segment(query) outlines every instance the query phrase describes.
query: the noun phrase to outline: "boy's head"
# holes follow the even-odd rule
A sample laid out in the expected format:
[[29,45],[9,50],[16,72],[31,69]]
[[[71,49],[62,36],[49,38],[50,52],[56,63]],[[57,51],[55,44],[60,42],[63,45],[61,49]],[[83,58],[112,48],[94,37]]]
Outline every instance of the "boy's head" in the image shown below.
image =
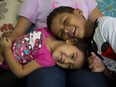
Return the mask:
[[74,9],[70,7],[64,6],[60,6],[62,7],[59,7],[55,9],[48,15],[47,20],[47,24],[48,28],[52,33],[58,37],[63,39],[65,40],[75,38],[80,38],[78,39],[84,38],[85,30],[85,25],[86,21],[82,14],[82,11],[78,9]]
[[60,45],[56,47],[57,48],[53,50],[52,56],[53,60],[57,63],[56,64],[63,68],[72,69],[78,69],[82,67],[83,65],[84,67],[85,61],[86,61],[88,56],[90,55],[90,51],[88,47],[87,48],[87,44],[81,41],[77,41],[75,44],[73,40],[73,44],[68,41],[68,42],[60,44]]

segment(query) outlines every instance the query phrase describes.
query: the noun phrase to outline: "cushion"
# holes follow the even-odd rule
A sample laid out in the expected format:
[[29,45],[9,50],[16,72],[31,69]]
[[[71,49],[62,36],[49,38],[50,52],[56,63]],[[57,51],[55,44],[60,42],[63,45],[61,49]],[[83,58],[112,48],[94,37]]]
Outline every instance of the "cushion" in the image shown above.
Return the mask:
[[[5,32],[3,36],[7,34],[9,33],[7,32],[11,32],[13,27],[16,25],[17,19],[17,15],[23,1],[24,0],[0,0],[0,38],[2,36],[3,32]],[[4,27],[9,27],[7,28],[2,28]]]

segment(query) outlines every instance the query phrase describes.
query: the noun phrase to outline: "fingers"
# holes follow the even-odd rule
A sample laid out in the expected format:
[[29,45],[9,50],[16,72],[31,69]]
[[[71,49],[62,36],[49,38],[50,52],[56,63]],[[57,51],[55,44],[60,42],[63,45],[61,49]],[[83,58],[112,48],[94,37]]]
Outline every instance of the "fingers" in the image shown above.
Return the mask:
[[88,57],[88,61],[91,60],[91,59],[96,57],[96,54],[93,52],[90,53],[92,54]]
[[4,37],[0,39],[3,41],[7,41],[6,42],[11,40],[6,37]]
[[90,68],[92,72],[103,72],[105,70],[105,66],[102,60],[93,52],[92,52],[90,57],[88,58],[89,68]]
[[92,66],[91,68],[89,67],[93,73],[94,71],[95,73],[96,67],[97,66]]
[[6,41],[10,43],[11,43],[11,40],[8,38],[6,38]]
[[89,68],[90,68],[92,72],[96,72],[96,68],[97,62],[96,62],[98,58],[98,56],[95,56],[97,55],[93,52],[92,52],[90,57],[88,58]]
[[95,65],[96,67],[96,62],[95,64],[96,58],[95,58],[93,59],[89,62],[89,68],[92,69]]
[[1,38],[0,45],[4,46],[10,44],[11,45],[12,44],[11,40],[6,37],[2,37],[4,38]]
[[91,52],[91,56],[88,57],[88,62],[90,63],[94,61],[95,61],[95,60],[97,57],[94,52]]
[[2,37],[4,38],[1,38],[0,45],[3,45],[6,41],[6,37]]
[[6,41],[6,37],[2,37],[4,38],[1,38],[1,42],[2,42]]

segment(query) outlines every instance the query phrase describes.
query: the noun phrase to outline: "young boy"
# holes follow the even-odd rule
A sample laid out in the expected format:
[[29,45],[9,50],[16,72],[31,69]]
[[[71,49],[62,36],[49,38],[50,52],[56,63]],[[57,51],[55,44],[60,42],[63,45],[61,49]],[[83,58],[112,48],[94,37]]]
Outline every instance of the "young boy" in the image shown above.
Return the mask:
[[58,8],[57,8],[50,13],[47,19],[48,30],[49,28],[50,30],[50,31],[58,37],[63,39],[64,40],[75,38],[88,41],[89,42],[91,42],[93,50],[97,53],[103,56],[103,60],[104,64],[98,62],[103,62],[93,53],[91,53],[91,56],[89,58],[90,68],[95,72],[104,72],[106,69],[105,64],[109,70],[115,72],[116,72],[116,44],[115,46],[116,38],[116,18],[104,16],[105,17],[101,17],[96,20],[95,23],[92,23],[86,20],[83,15],[82,11],[78,9],[74,9],[70,7],[63,6]]

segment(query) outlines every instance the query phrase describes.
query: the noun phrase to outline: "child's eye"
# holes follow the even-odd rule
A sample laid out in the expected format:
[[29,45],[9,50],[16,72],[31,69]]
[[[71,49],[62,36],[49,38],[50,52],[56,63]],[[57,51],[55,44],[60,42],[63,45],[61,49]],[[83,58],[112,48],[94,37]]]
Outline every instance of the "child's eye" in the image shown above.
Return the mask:
[[68,20],[66,18],[63,23],[65,26],[68,22]]
[[77,57],[76,53],[73,53],[72,55],[72,59],[74,59],[74,61]]
[[61,37],[62,39],[64,34],[63,32],[63,30],[60,35]]
[[74,52],[72,55],[72,59],[74,59]]

